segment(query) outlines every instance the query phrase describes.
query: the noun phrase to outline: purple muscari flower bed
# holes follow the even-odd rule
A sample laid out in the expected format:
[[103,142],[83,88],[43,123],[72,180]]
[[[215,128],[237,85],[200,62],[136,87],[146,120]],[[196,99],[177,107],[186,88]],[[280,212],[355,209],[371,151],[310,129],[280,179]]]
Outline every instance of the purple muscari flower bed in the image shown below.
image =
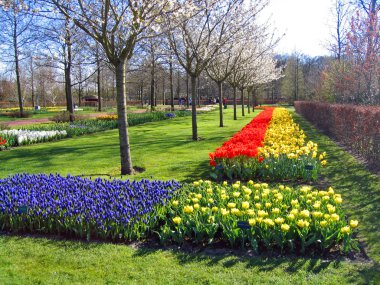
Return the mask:
[[165,113],[165,117],[170,118],[174,118],[175,116],[175,114],[173,113]]
[[7,230],[19,232],[28,232],[47,233],[71,235],[80,237],[110,239],[122,239],[129,240],[143,237],[156,226],[159,219],[165,215],[165,206],[176,190],[180,188],[180,184],[175,181],[155,181],[145,180],[137,181],[107,180],[99,178],[92,180],[75,176],[63,177],[59,175],[31,174],[17,174],[0,180],[0,230]]

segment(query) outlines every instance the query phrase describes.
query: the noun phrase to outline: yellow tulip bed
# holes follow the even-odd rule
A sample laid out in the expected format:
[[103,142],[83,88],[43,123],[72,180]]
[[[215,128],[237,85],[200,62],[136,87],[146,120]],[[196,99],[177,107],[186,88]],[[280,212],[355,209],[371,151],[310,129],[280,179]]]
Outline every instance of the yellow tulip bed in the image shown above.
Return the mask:
[[317,179],[321,166],[325,166],[327,163],[325,151],[322,153],[318,152],[318,145],[311,141],[306,141],[306,136],[299,126],[294,122],[290,113],[284,108],[276,108],[273,113],[272,119],[264,139],[264,146],[258,149],[259,155],[262,159],[262,177],[272,180],[277,180],[300,179],[308,181]]
[[97,120],[117,120],[118,118],[118,116],[116,114],[112,115],[110,114],[106,114],[108,115],[101,115],[96,117]]
[[173,198],[167,210],[168,216],[159,233],[162,242],[171,242],[182,243],[187,240],[200,244],[212,243],[217,240],[227,242],[232,246],[250,247],[257,252],[276,249],[282,252],[291,252],[302,253],[306,250],[316,252],[324,252],[335,246],[340,245],[343,252],[347,252],[356,246],[352,236],[359,222],[355,220],[347,221],[341,207],[342,197],[331,188],[324,190],[315,189],[310,186],[302,186],[295,188],[282,185],[272,187],[265,183],[255,183],[251,180],[246,184],[238,182],[230,185],[226,182],[220,184],[199,180],[184,187],[178,195]]

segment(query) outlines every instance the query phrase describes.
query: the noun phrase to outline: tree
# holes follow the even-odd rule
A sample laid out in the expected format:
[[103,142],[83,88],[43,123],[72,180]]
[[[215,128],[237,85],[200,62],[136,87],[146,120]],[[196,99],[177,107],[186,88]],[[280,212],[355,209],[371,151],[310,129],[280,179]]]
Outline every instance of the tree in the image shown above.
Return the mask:
[[287,99],[290,104],[297,100],[303,99],[305,96],[305,92],[304,77],[301,65],[300,57],[297,53],[289,57],[287,61],[281,86],[281,94]]
[[126,82],[125,77],[126,69],[126,65],[133,55],[136,43],[147,37],[150,28],[153,29],[157,27],[156,23],[163,14],[169,14],[174,10],[179,10],[178,6],[172,1],[159,0],[153,1],[134,1],[124,0],[116,1],[102,0],[98,1],[82,0],[71,1],[61,0],[50,0],[64,15],[72,19],[75,24],[84,31],[102,46],[109,62],[114,66],[116,77],[116,92],[120,149],[121,169],[121,175],[133,174],[133,169],[130,148],[128,129],[126,101]]
[[380,102],[380,60],[379,56],[380,52],[380,26],[379,13],[380,9],[379,5],[376,5],[376,1],[371,1],[371,3],[364,14],[357,10],[356,16],[352,18],[350,31],[348,35],[347,54],[348,67],[345,73],[349,78],[355,82],[353,93],[355,96],[354,102],[362,104],[372,104]]
[[[245,7],[245,1],[241,0],[230,0],[226,1],[216,0],[202,0],[195,3],[193,11],[193,15],[190,19],[182,14],[177,14],[176,17],[165,17],[165,23],[171,28],[167,34],[170,45],[179,63],[190,77],[192,106],[192,140],[198,140],[198,134],[196,110],[196,80],[205,69],[213,58],[221,51],[223,46],[231,41],[241,28],[239,21],[237,23],[233,20],[239,18],[238,15],[241,7]],[[257,7],[264,5],[259,3],[261,1],[254,1]]]
[[218,88],[219,108],[219,127],[224,127],[223,120],[223,94],[222,85],[236,68],[236,65],[239,61],[243,49],[238,45],[234,45],[232,46],[227,46],[226,51],[221,53],[213,58],[206,69],[208,76],[216,83]]
[[329,50],[334,54],[336,59],[340,62],[344,55],[345,49],[347,42],[347,36],[349,25],[348,21],[351,11],[349,3],[345,0],[335,0],[333,12],[335,18],[335,22],[334,31],[332,34],[332,41],[329,45]]

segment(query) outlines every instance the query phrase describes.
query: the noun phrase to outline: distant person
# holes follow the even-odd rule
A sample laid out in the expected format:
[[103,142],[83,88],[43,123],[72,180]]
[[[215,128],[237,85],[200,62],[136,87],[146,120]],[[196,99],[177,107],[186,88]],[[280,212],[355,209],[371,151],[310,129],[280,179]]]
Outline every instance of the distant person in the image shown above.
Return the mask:
[[223,98],[223,103],[224,109],[227,109],[227,99],[225,98]]

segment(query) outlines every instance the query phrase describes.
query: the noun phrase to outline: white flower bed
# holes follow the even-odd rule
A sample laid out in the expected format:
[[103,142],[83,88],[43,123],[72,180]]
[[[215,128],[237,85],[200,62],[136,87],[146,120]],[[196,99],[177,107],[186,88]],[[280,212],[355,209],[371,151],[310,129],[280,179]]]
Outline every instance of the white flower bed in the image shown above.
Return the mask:
[[67,136],[67,132],[65,130],[61,131],[56,130],[50,131],[41,131],[19,130],[2,130],[4,131],[0,131],[0,135],[2,134],[15,137],[17,142],[17,145],[23,145],[36,143],[41,142],[50,141],[55,139],[59,139]]

